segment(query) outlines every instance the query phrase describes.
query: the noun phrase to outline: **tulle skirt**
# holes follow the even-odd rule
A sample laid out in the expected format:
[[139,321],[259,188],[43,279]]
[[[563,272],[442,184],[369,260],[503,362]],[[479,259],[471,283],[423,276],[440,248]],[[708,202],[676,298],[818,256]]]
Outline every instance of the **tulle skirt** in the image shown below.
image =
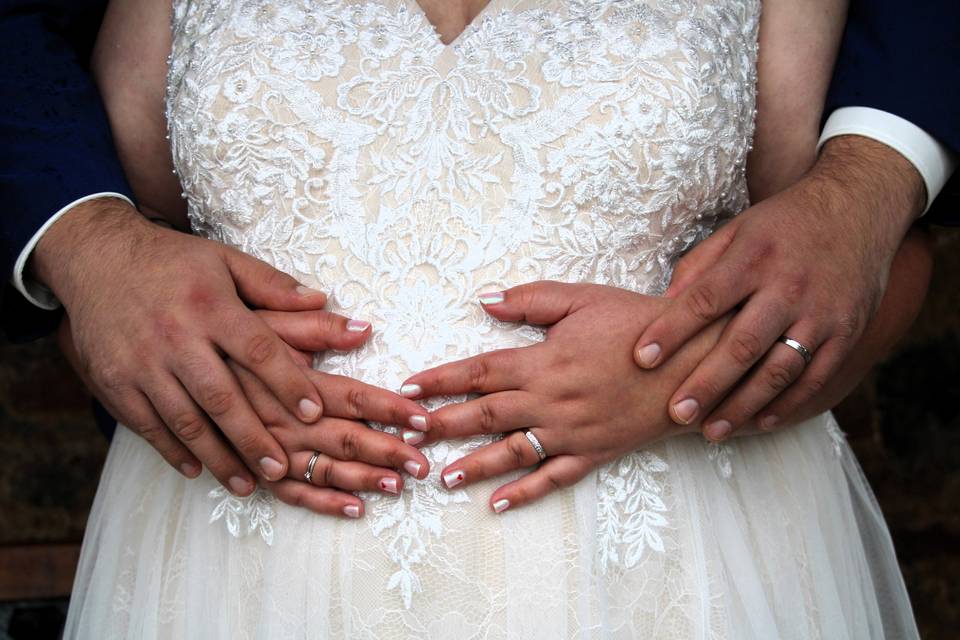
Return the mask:
[[[500,483],[486,482],[461,491],[446,491],[438,481],[439,463],[424,482],[409,481],[401,497],[368,496],[366,517],[358,522],[324,517],[280,503],[261,490],[245,500],[228,496],[207,473],[190,482],[168,467],[146,443],[121,426],[111,448],[88,524],[64,638],[203,639],[233,638],[516,639],[616,638],[673,639],[902,639],[919,637],[884,519],[856,461],[830,414],[825,414],[798,426],[716,447],[695,435],[677,437],[630,455],[537,504],[496,515],[487,507],[487,496]],[[460,453],[436,449],[427,457],[440,460]]]

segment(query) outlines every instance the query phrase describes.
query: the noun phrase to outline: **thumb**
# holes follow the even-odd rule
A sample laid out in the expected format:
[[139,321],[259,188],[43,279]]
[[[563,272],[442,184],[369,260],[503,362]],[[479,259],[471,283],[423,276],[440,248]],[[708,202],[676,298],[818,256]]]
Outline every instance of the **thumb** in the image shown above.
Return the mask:
[[712,267],[731,244],[736,234],[737,221],[736,218],[696,246],[681,258],[673,272],[670,285],[663,295],[668,298],[674,298],[678,296]]
[[576,294],[580,287],[576,285],[552,281],[539,281],[518,286],[502,291],[481,294],[480,301],[487,313],[499,320],[521,322],[539,325],[551,325],[558,322],[574,310]]
[[320,309],[326,304],[326,293],[301,285],[297,280],[262,261],[232,248],[225,247],[224,259],[233,279],[239,296],[244,302],[253,307],[278,311],[296,311]]

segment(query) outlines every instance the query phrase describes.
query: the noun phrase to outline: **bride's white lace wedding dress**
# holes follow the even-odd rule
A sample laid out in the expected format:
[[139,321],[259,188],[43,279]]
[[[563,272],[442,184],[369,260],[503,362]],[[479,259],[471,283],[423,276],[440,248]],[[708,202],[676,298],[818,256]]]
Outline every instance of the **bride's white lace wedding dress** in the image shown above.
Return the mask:
[[[175,0],[167,105],[173,155],[196,231],[264,259],[306,283],[331,292],[332,309],[375,324],[370,344],[354,352],[323,355],[316,366],[389,388],[425,366],[541,339],[540,330],[491,322],[475,302],[479,291],[539,279],[603,283],[648,293],[662,292],[678,256],[746,206],[745,159],[752,136],[759,0],[494,0],[452,45],[443,45],[414,0]],[[486,502],[497,481],[448,492],[438,478],[439,469],[488,439],[436,444],[425,449],[433,470],[426,481],[408,481],[401,496],[367,495],[367,516],[359,522],[323,517],[279,503],[262,489],[244,500],[229,496],[209,474],[188,482],[167,466],[149,445],[121,426],[113,443],[90,520],[68,620],[66,638],[197,638],[539,639],[596,638],[848,639],[917,637],[912,615],[883,518],[843,437],[828,414],[797,427],[718,446],[695,436],[677,437],[625,457],[535,505],[495,515]]]

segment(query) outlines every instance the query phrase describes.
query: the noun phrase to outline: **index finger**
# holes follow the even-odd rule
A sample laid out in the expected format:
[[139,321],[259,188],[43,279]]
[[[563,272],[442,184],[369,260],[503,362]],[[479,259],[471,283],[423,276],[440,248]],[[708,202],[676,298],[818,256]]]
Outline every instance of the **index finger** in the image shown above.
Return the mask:
[[407,398],[425,398],[440,395],[451,395],[469,393],[488,393],[520,388],[525,381],[529,379],[529,357],[540,344],[532,346],[497,350],[439,366],[417,374],[406,380],[401,387],[401,395]]
[[726,266],[716,268],[688,286],[667,308],[664,312],[645,329],[634,349],[634,359],[642,368],[653,368],[667,360],[684,344],[695,335],[726,313],[750,294],[749,285],[741,270],[732,268],[732,263],[726,261]]

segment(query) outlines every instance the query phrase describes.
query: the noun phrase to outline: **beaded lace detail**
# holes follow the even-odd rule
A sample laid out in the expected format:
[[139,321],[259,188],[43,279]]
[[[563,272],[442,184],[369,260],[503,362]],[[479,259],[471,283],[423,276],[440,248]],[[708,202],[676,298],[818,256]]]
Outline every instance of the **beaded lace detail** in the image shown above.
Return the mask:
[[[318,367],[390,388],[422,368],[496,348],[527,345],[543,338],[541,330],[492,322],[475,304],[478,292],[538,279],[603,283],[651,294],[664,291],[677,257],[747,205],[745,163],[753,128],[758,0],[573,0],[537,2],[493,0],[460,37],[445,47],[414,2],[352,2],[344,0],[176,0],[168,94],[168,118],[173,154],[195,231],[245,251],[330,294],[332,310],[371,321],[377,330],[365,348],[319,358]],[[433,473],[425,482],[408,482],[401,497],[370,496],[364,523],[394,567],[384,586],[399,593],[407,609],[421,588],[420,571],[442,559],[449,514],[476,507],[468,492],[449,492],[439,487],[438,470],[490,438],[426,447]],[[625,456],[596,473],[597,559],[603,569],[636,567],[646,553],[663,551],[672,506],[663,485],[671,471],[663,446]],[[234,536],[257,535],[269,544],[280,536],[284,511],[261,489],[245,501],[212,491],[213,514]],[[730,469],[722,449],[704,447],[703,455]]]

